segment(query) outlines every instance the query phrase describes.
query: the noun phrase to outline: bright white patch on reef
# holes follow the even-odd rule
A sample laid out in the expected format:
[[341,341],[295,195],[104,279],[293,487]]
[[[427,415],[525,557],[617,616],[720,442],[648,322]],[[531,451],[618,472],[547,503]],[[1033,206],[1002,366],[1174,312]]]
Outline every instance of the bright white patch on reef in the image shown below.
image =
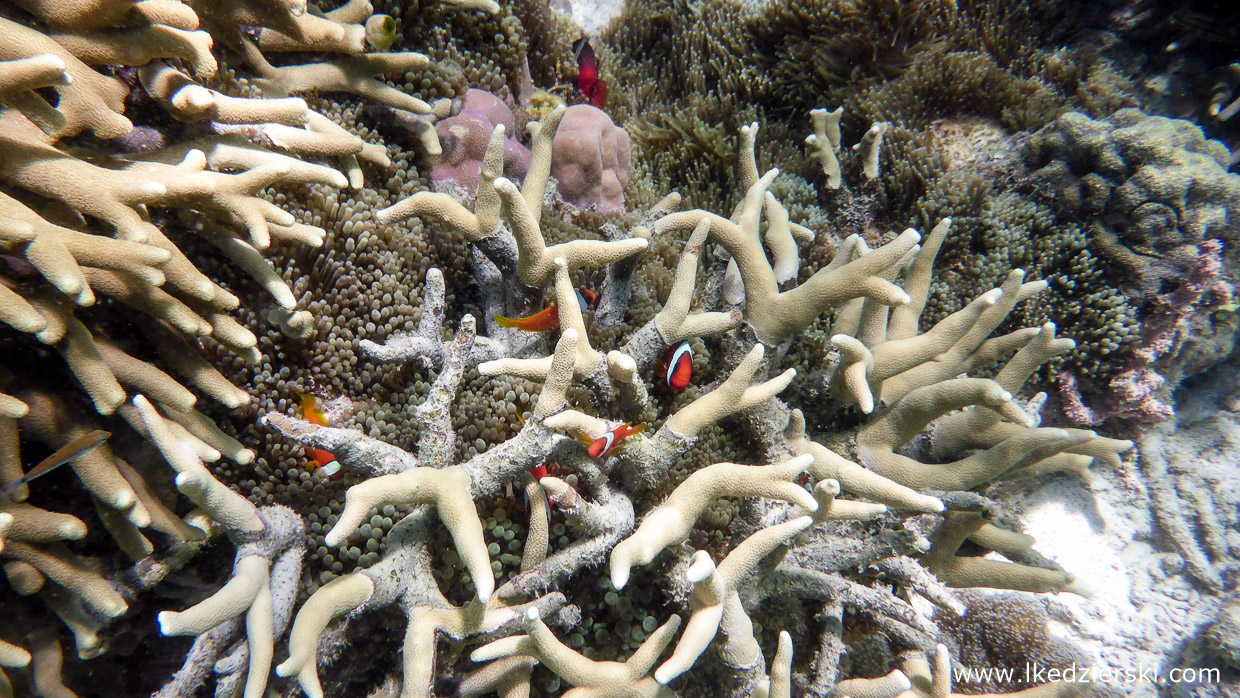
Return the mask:
[[[1139,672],[1145,668],[1163,672],[1174,666],[1186,643],[1217,615],[1221,597],[1201,592],[1184,570],[1179,556],[1169,552],[1151,512],[1149,496],[1136,464],[1128,462],[1117,471],[1095,466],[1090,484],[1066,476],[1024,484],[1006,484],[1003,499],[1017,510],[1025,532],[1036,539],[1035,549],[1090,586],[1090,599],[1063,592],[1047,599],[1053,635],[1070,638],[1092,656],[1096,667],[1114,672]],[[1142,698],[1160,695],[1158,686],[1138,681],[1111,685],[1107,695]],[[1172,435],[1170,443],[1180,436],[1191,440],[1190,433]],[[1166,695],[1185,695],[1165,690]]]
[[601,33],[607,26],[613,18],[619,16],[625,8],[625,0],[571,0],[573,20],[589,35],[593,36]]

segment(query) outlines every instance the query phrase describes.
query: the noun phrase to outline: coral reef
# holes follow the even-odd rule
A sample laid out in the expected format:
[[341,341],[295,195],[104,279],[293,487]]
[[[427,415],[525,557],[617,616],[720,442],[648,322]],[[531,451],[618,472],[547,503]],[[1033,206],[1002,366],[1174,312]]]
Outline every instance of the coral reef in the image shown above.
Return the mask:
[[[1133,102],[1122,72],[1098,52],[1065,43],[1072,20],[1091,15],[1061,3],[635,1],[596,45],[610,95],[603,111],[570,90],[574,59],[565,12],[534,0],[371,1],[20,0],[0,4],[0,562],[8,583],[0,592],[0,695],[324,695],[817,696],[1082,695],[1090,681],[957,680],[957,672],[1035,662],[1085,668],[1099,657],[1046,630],[1064,617],[1047,599],[1090,595],[1089,563],[1051,560],[1005,495],[1024,486],[1143,474],[1158,523],[1189,577],[1208,592],[1208,612],[1182,662],[1236,667],[1233,516],[1174,450],[1171,427],[1144,435],[1139,462],[1112,429],[1172,419],[1174,385],[1222,362],[1234,342],[1235,183],[1225,148],[1184,123],[1113,108]],[[104,428],[107,439],[44,474],[26,463]]]
[[592,207],[604,212],[622,210],[624,206],[623,190],[629,181],[631,169],[631,153],[628,133],[614,125],[607,114],[594,106],[582,104],[568,108],[557,133],[553,149],[551,175],[556,178],[559,194],[568,202],[581,207]]
[[1119,342],[1109,343],[1122,369],[1103,390],[1071,377],[1073,418],[1093,424],[1113,414],[1141,423],[1156,422],[1173,416],[1173,392],[1183,378],[1206,370],[1228,356],[1235,342],[1234,282],[1239,251],[1236,219],[1240,177],[1227,171],[1230,156],[1223,144],[1206,139],[1199,128],[1186,122],[1148,116],[1136,110],[1121,110],[1104,120],[1096,121],[1070,113],[1030,140],[1026,150],[1034,185],[1042,189],[1060,217],[1095,221],[1089,233],[1091,247],[1123,276],[1110,284],[1126,292],[1125,304],[1136,309],[1142,319],[1140,333],[1123,332]]

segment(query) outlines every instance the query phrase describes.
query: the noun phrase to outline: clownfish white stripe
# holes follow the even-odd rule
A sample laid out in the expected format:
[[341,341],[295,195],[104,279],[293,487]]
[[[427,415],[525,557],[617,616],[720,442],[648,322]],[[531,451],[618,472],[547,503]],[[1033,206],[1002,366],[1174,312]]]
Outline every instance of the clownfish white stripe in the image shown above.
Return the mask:
[[679,344],[676,348],[671,358],[667,363],[665,374],[665,379],[669,388],[672,388],[672,380],[680,361],[682,357],[687,357],[690,361],[692,357],[692,349],[687,341]]

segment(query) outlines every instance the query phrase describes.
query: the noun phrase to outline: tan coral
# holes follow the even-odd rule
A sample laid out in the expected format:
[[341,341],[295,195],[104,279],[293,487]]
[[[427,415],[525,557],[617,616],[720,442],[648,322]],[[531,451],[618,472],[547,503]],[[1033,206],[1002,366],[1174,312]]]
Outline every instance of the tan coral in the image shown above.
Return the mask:
[[[693,229],[704,220],[709,220],[711,237],[725,247],[731,256],[744,290],[743,298],[745,319],[756,331],[760,340],[772,346],[778,345],[793,333],[811,323],[826,310],[856,298],[865,297],[887,305],[899,305],[909,302],[909,296],[883,276],[886,271],[900,262],[914,247],[921,237],[910,228],[888,244],[857,259],[840,254],[805,282],[788,291],[780,291],[780,280],[795,277],[795,243],[786,240],[804,234],[802,229],[786,223],[786,213],[773,197],[767,197],[767,189],[780,171],[773,169],[758,178],[754,150],[757,125],[752,123],[742,129],[743,144],[741,158],[742,183],[747,189],[745,197],[729,219],[701,210],[669,214],[655,223],[654,233]],[[773,251],[779,254],[772,261],[767,259],[760,234],[764,212],[773,232],[768,231]]]
[[761,651],[753,636],[752,624],[741,603],[737,588],[757,567],[759,562],[793,537],[813,524],[813,518],[805,516],[759,530],[737,545],[717,567],[706,551],[696,552],[687,574],[688,580],[694,584],[689,600],[692,615],[671,657],[656,669],[655,679],[664,686],[690,669],[718,632],[723,632],[724,641],[719,653],[725,664],[735,669],[751,668],[762,661]]
[[392,505],[433,504],[453,537],[459,555],[474,580],[478,601],[486,603],[494,589],[494,578],[480,520],[469,492],[470,479],[468,474],[457,468],[439,469],[414,467],[397,474],[373,478],[350,488],[346,494],[346,503],[339,520],[324,539],[328,545],[339,545],[359,526],[371,508]]
[[348,3],[339,20],[329,14],[325,16],[308,11],[306,0],[196,0],[191,3],[207,27],[215,34],[233,39],[239,34],[238,25],[249,25],[259,27],[260,43],[270,50],[325,51],[355,54],[364,51],[365,28],[354,23],[360,7],[367,16],[371,10],[369,1]]
[[[555,288],[560,330],[575,330],[579,337],[574,365],[574,375],[579,381],[607,369],[608,375],[622,382],[632,382],[635,368],[631,359],[618,350],[604,354],[590,346],[583,316],[569,274],[568,262],[563,258],[556,258],[554,262],[555,268]],[[505,375],[532,380],[545,380],[553,361],[553,355],[539,358],[506,358],[480,363],[477,370],[483,375]]]
[[963,698],[967,695],[979,698],[1075,698],[1091,693],[1093,680],[1073,681],[1053,681],[1015,692],[999,694],[962,694],[953,691],[952,663],[948,648],[941,643],[936,646],[931,664],[918,657],[907,657],[903,663],[904,670],[913,685],[901,698]]
[[921,238],[915,230],[907,230],[890,243],[856,260],[843,261],[838,257],[805,282],[790,291],[780,292],[774,271],[763,250],[758,232],[765,200],[766,188],[779,172],[772,169],[747,192],[737,223],[701,210],[670,214],[656,222],[654,231],[658,233],[693,229],[703,220],[709,220],[711,237],[725,246],[738,265],[745,291],[745,320],[754,327],[763,342],[776,346],[794,332],[808,325],[829,308],[837,306],[853,298],[865,296],[886,304],[898,305],[909,301],[906,293],[878,275],[900,260]]
[[516,655],[495,660],[472,672],[462,680],[458,687],[459,695],[463,698],[474,698],[493,692],[502,698],[528,698],[530,675],[534,666],[539,663],[535,657]]
[[196,75],[206,78],[214,77],[219,67],[212,53],[213,38],[205,31],[189,31],[162,25],[150,25],[140,27],[85,34],[75,33],[53,33],[49,37],[81,61],[89,65],[115,65],[142,66],[156,59],[176,58],[191,66]]
[[761,404],[783,390],[796,375],[796,370],[790,368],[768,381],[755,385],[749,384],[763,363],[764,347],[758,343],[743,359],[724,382],[714,390],[703,395],[668,418],[664,425],[669,429],[684,436],[694,436],[702,429],[717,422],[724,417]]
[[[495,244],[515,260],[491,259],[503,269],[511,265],[522,282],[534,287],[543,286],[555,273],[555,259],[563,258],[570,269],[603,266],[630,256],[646,248],[649,242],[641,238],[613,241],[575,240],[547,247],[539,225],[551,164],[552,143],[565,110],[557,107],[544,122],[531,124],[532,140],[530,167],[520,189],[503,176],[504,130],[502,123],[493,131],[481,169],[475,208],[473,213],[447,194],[420,192],[378,212],[376,216],[381,223],[392,222],[414,216],[422,216],[445,222],[477,244],[495,238]],[[505,250],[500,212],[508,222],[514,241],[505,245],[515,245],[515,250]]]
[[663,550],[686,539],[703,512],[719,497],[762,497],[786,501],[812,512],[817,510],[818,504],[804,488],[793,481],[812,464],[812,457],[800,456],[783,463],[764,466],[753,466],[730,463],[717,463],[696,471],[677,486],[664,502],[646,514],[636,531],[613,547],[610,557],[610,573],[614,588],[621,589],[627,584],[631,568],[649,563]]
[[655,318],[655,325],[664,344],[671,345],[696,336],[707,336],[721,333],[739,326],[744,317],[738,312],[701,312],[690,315],[689,311],[692,301],[698,266],[698,261],[710,227],[709,220],[703,219],[694,229],[685,245],[678,260],[675,279],[667,301]]
[[7,677],[2,669],[18,669],[28,666],[31,660],[31,655],[25,648],[0,640],[0,696],[13,696],[12,687]]
[[[979,367],[1028,341],[1037,331],[1023,330],[995,339],[988,338],[1018,302],[1035,295],[1047,287],[1044,281],[1023,282],[1024,272],[1019,270],[1010,273],[1002,286],[981,295],[965,307],[942,320],[926,333],[919,333],[918,325],[928,297],[935,258],[951,227],[951,218],[945,218],[935,226],[904,271],[904,289],[909,295],[910,303],[893,308],[865,299],[852,300],[840,310],[832,327],[832,342],[840,348],[842,357],[832,376],[832,386],[836,393],[855,401],[864,413],[872,413],[881,398],[892,404],[916,387],[945,380]],[[893,280],[900,269],[892,268],[887,271],[889,280]]]
[[191,8],[178,0],[18,0],[18,4],[49,25],[85,32],[138,23],[160,24],[187,30],[197,29],[199,22],[198,18]]
[[[1002,419],[996,411],[974,407],[948,415],[935,422],[932,455],[942,459],[968,450],[989,449],[1020,432],[1023,426]],[[1010,473],[1004,477],[1022,477],[1054,472],[1069,471],[1088,478],[1088,466],[1098,460],[1116,468],[1120,462],[1120,455],[1133,447],[1133,441],[1098,436],[1079,445],[1068,448],[1063,452]],[[1072,349],[1076,345],[1071,339],[1057,339],[1055,324],[1048,323],[1037,330],[1036,335],[1012,356],[995,377],[995,381],[1006,390],[1014,392],[1023,388],[1039,367],[1051,359]]]
[[63,59],[53,54],[44,54],[0,62],[0,104],[15,108],[46,133],[51,136],[66,128],[67,122],[64,116],[34,91],[39,88],[71,84],[71,78],[66,71],[66,65]]
[[[151,516],[134,491],[118,470],[109,447],[106,443],[82,454],[68,464],[88,491],[108,506],[126,514],[133,524],[143,528],[151,523]],[[41,393],[22,394],[22,399],[30,408],[29,413],[20,421],[24,434],[56,448],[93,430],[93,425],[80,414],[68,407],[62,399]]]
[[163,285],[165,277],[160,267],[170,259],[171,253],[153,246],[84,233],[50,223],[20,202],[0,191],[0,215],[12,221],[27,224],[28,229],[15,230],[16,226],[0,226],[0,250],[24,257],[58,290],[73,299],[79,305],[91,305],[96,300],[82,266],[111,270],[134,276],[153,287]]
[[249,43],[245,42],[247,59],[258,75],[254,81],[267,97],[283,98],[293,94],[314,90],[321,92],[344,92],[358,95],[377,103],[419,114],[432,114],[432,107],[422,100],[404,93],[370,76],[396,74],[426,69],[430,61],[426,55],[412,52],[398,53],[374,53],[343,58],[330,62],[278,67],[273,66]]
[[[881,475],[912,489],[964,490],[996,480],[1093,440],[1097,435],[1092,431],[1032,427],[1032,418],[1014,402],[1012,394],[992,380],[975,378],[955,378],[916,389],[869,423],[857,434],[858,452],[862,463]],[[933,420],[948,413],[972,405],[995,410],[1020,428],[990,448],[949,463],[925,464],[897,452]]]
[[842,183],[841,171],[838,154],[841,141],[840,122],[843,112],[843,107],[839,107],[835,110],[817,109],[811,110],[811,118],[815,132],[805,139],[812,158],[819,162],[827,179],[827,186],[832,189],[839,189]]
[[872,678],[857,678],[841,681],[832,689],[832,695],[860,698],[905,698],[906,694],[912,687],[909,677],[900,670],[896,669],[884,676]]
[[301,98],[267,99],[249,99],[228,96],[200,85],[176,68],[163,61],[152,61],[139,70],[140,81],[147,93],[158,100],[175,118],[185,121],[209,120],[226,124],[277,123],[294,126],[305,123],[306,102]]
[[128,87],[115,78],[103,76],[75,57],[50,38],[38,31],[0,17],[0,62],[46,55],[53,55],[62,62],[68,79],[54,88],[59,96],[56,110],[64,120],[64,126],[56,130],[55,137],[71,136],[88,129],[100,138],[113,138],[129,133],[133,127],[132,122],[123,116],[125,98],[129,93]]
[[935,513],[943,511],[944,507],[939,499],[923,494],[850,461],[824,446],[813,441],[806,435],[804,417],[799,409],[793,409],[784,436],[787,445],[795,452],[813,456],[814,461],[809,472],[818,481],[837,480],[843,489],[893,507]]
[[931,536],[932,548],[923,558],[923,564],[948,586],[961,588],[976,587],[987,587],[1035,592],[1055,592],[1066,591],[1088,596],[1089,589],[1066,572],[1045,569],[977,557],[958,556],[956,552],[965,539],[975,535],[988,523],[982,515],[960,512],[950,512]]
[[754,698],[791,698],[793,646],[790,634],[786,631],[780,631],[777,650],[769,671],[768,677],[760,681],[754,693]]
[[611,661],[597,662],[587,658],[560,642],[535,612],[530,610],[526,617],[526,635],[506,638],[481,647],[470,655],[477,662],[499,659],[515,655],[533,655],[547,668],[575,687],[564,695],[574,698],[669,698],[676,695],[648,674],[675,635],[681,623],[680,616],[673,616],[650,635],[624,663]]

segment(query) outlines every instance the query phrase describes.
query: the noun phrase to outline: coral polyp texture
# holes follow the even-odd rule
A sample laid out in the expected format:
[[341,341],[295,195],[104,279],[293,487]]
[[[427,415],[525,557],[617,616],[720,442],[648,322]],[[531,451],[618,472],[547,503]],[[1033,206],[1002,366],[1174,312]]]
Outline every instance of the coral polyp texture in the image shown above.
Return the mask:
[[[900,697],[1140,695],[1099,671],[1150,660],[1211,675],[1191,688],[1222,696],[1239,671],[1232,475],[1187,466],[1194,443],[1219,454],[1238,447],[1234,419],[1202,420],[1176,390],[1222,374],[1210,396],[1234,410],[1235,291],[1240,189],[1229,150],[1192,123],[1147,113],[1125,62],[1069,30],[1100,20],[1077,3],[632,1],[602,35],[588,37],[570,19],[583,8],[539,0],[73,0],[0,1],[0,567],[0,698],[12,696],[764,696]],[[1150,505],[1120,565],[1147,598],[1195,600],[1178,618],[1192,643],[1099,640],[1098,626],[1120,616],[1111,579],[1060,535],[1044,545],[1025,526],[1055,531],[1035,506],[1046,499],[1105,520],[1118,489]]]

